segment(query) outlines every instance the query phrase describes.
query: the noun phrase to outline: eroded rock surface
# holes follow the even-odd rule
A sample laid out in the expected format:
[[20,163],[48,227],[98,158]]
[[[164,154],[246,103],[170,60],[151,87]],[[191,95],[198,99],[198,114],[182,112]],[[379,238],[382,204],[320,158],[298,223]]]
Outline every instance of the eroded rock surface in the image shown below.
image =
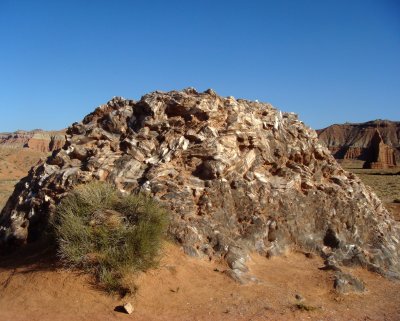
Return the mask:
[[388,276],[399,277],[399,228],[375,194],[354,175],[341,169],[328,150],[319,143],[316,132],[308,128],[291,113],[282,113],[268,104],[220,96],[211,90],[199,94],[193,88],[182,91],[154,92],[146,95],[138,102],[117,97],[98,108],[81,122],[73,124],[67,131],[67,141],[62,150],[56,152],[44,163],[32,169],[28,176],[19,183],[2,212],[0,222],[0,238],[3,246],[20,244],[37,239],[41,234],[56,205],[75,185],[100,180],[112,182],[124,193],[146,192],[157,198],[173,212],[170,232],[189,255],[195,256],[224,257],[231,268],[239,274],[246,272],[247,253],[254,250],[266,256],[278,255],[286,250],[294,247],[319,253],[333,266],[359,264]]
[[384,169],[394,167],[396,166],[395,151],[394,149],[383,142],[383,139],[379,131],[377,130],[374,136],[371,141],[370,145],[368,149],[368,157],[365,162],[363,167],[373,169]]

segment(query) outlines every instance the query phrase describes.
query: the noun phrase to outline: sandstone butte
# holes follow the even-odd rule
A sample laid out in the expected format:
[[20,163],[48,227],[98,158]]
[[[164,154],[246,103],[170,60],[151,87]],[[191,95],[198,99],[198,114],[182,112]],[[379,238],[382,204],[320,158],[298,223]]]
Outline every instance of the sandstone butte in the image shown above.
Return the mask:
[[376,120],[363,123],[357,123],[335,124],[323,129],[317,131],[320,139],[329,149],[336,159],[355,159],[365,161],[364,166],[366,168],[384,169],[394,167],[400,164],[400,122],[396,122],[387,120]]
[[52,131],[34,130],[32,131],[19,131],[11,133],[0,133],[0,147],[12,148],[16,149],[23,148],[28,148],[35,151],[47,153],[60,149],[64,145],[65,141],[65,132],[61,131]]
[[[223,98],[210,89],[200,94],[195,89],[189,88],[182,91],[156,92],[145,95],[138,102],[117,96],[85,117],[82,122],[73,124],[67,129],[65,145],[44,162],[31,169],[28,175],[19,182],[1,213],[0,222],[0,246],[4,250],[37,240],[41,237],[49,218],[54,214],[56,205],[74,186],[95,180],[108,181],[125,193],[143,192],[152,195],[172,211],[172,217],[169,232],[189,255],[199,257],[224,258],[231,269],[227,272],[235,279],[246,282],[247,272],[246,261],[250,252],[255,251],[267,257],[281,254],[292,249],[310,251],[322,256],[328,269],[340,270],[340,266],[359,265],[388,277],[396,278],[400,276],[399,249],[399,227],[374,193],[353,174],[342,169],[326,147],[319,142],[316,132],[307,127],[292,113],[284,113],[267,104],[229,97]],[[337,282],[347,282],[349,275]]]

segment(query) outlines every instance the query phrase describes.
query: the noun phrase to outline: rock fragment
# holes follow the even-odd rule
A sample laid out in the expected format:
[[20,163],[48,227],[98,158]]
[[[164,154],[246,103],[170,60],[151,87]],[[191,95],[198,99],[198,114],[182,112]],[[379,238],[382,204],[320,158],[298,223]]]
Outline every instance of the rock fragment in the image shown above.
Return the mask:
[[128,314],[132,314],[134,310],[134,309],[131,303],[128,302],[124,304],[123,307],[124,311]]
[[357,278],[347,273],[340,272],[336,272],[334,282],[334,286],[335,290],[339,292],[339,293],[346,294],[354,292],[364,292],[365,290],[365,286],[363,282]]

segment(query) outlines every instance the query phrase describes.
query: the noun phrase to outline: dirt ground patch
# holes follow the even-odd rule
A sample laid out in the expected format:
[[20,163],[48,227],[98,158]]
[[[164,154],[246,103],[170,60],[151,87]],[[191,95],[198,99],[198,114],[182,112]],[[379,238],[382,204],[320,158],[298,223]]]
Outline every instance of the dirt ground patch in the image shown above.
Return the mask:
[[[363,321],[400,320],[400,282],[387,280],[378,275],[358,268],[348,271],[365,282],[367,290],[364,294],[339,295],[333,289],[333,272],[318,270],[324,264],[319,257],[307,258],[302,253],[289,253],[285,256],[268,259],[254,254],[249,265],[251,272],[259,281],[246,285],[239,285],[222,272],[227,269],[223,262],[196,259],[186,256],[177,246],[167,243],[160,267],[135,277],[138,288],[136,295],[124,298],[108,294],[96,287],[91,276],[62,268],[52,253],[28,247],[11,256],[0,258],[0,320],[24,321],[109,320],[283,320]],[[0,149],[0,206],[11,193],[14,185],[44,154],[27,151],[18,152]],[[373,170],[363,170],[353,166],[346,169],[353,171],[383,199],[388,209],[400,220],[400,204],[392,201],[400,196],[400,176],[390,175],[393,171],[376,174]],[[135,310],[131,316],[113,310],[127,300],[133,303]],[[296,294],[305,299],[299,306]],[[306,306],[309,312],[301,308]]]
[[1,210],[14,189],[15,184],[28,173],[29,169],[47,156],[47,153],[40,152],[29,149],[19,148],[11,148],[0,146],[0,210]]
[[392,214],[397,221],[400,221],[400,167],[388,169],[363,169],[362,167],[364,162],[356,160],[343,160],[339,162],[343,168],[359,176],[363,183],[370,187],[384,203],[386,207]]
[[[290,253],[284,256],[268,259],[254,254],[249,265],[251,274],[257,277],[258,282],[240,286],[223,273],[226,268],[222,263],[188,257],[175,245],[168,243],[165,248],[165,254],[159,268],[140,275],[137,279],[138,291],[136,295],[122,298],[104,293],[93,284],[90,276],[62,269],[48,252],[43,253],[38,256],[18,253],[1,261],[0,268],[0,320],[24,321],[71,320],[269,320],[329,320],[333,321],[348,320],[400,320],[400,282],[392,282],[377,275],[361,269],[351,269],[351,273],[363,279],[368,290],[365,294],[338,295],[333,289],[333,272],[318,270],[324,264],[319,257],[307,258],[302,253]],[[130,316],[113,310],[126,301],[132,302],[136,311]],[[296,294],[304,298],[304,305],[311,307],[313,311],[304,311],[298,308]]]

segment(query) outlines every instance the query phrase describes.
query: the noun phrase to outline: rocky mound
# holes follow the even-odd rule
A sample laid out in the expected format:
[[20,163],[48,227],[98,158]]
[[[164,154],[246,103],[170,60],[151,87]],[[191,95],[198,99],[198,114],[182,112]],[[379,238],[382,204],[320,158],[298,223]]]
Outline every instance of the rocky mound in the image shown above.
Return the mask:
[[187,254],[195,256],[224,257],[236,276],[246,270],[245,262],[248,251],[256,251],[267,256],[277,255],[288,249],[297,248],[321,254],[326,260],[328,268],[343,264],[359,264],[386,275],[396,277],[400,276],[399,255],[399,227],[375,195],[357,177],[341,168],[328,150],[319,143],[316,132],[308,128],[292,113],[283,113],[266,104],[228,97],[223,99],[210,89],[201,94],[192,89],[180,91],[150,93],[137,102],[116,97],[90,114],[80,123],[74,123],[67,131],[67,140],[62,150],[56,152],[43,164],[32,169],[27,177],[20,182],[1,213],[0,226],[0,238],[3,247],[33,241],[40,237],[57,204],[74,186],[94,180],[102,180],[114,183],[123,193],[143,192],[151,194],[173,211],[170,232],[183,247]]
[[44,152],[51,152],[56,150],[62,148],[65,142],[65,133],[61,131],[59,132],[54,132],[39,130],[35,130],[31,131],[18,131],[11,133],[0,133],[0,147],[17,148],[15,149],[24,148],[28,148],[35,151]]
[[[376,162],[376,156],[375,152],[376,148],[376,132],[378,131],[381,137],[383,143],[393,150],[394,158],[394,163],[400,164],[400,122],[396,122],[387,120],[375,120],[363,123],[357,123],[335,124],[323,129],[317,131],[319,138],[330,150],[336,159],[356,159],[371,162]],[[389,163],[385,167],[392,167]]]

